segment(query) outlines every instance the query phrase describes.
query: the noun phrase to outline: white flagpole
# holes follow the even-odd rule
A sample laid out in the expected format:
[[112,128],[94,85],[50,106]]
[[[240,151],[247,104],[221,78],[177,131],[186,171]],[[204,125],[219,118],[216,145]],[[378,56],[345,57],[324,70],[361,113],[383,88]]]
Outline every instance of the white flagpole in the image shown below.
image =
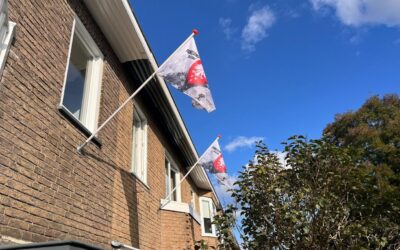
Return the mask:
[[182,47],[193,37],[197,35],[198,35],[198,30],[194,29],[191,34],[174,52],[150,75],[132,95],[116,110],[114,112],[107,120],[103,122],[104,123],[95,130],[92,134],[84,143],[77,147],[78,152],[82,154],[82,150],[98,133],[115,115],[130,101],[135,97],[140,90],[144,88],[157,73],[159,69],[175,55],[178,50]]
[[203,153],[198,159],[191,167],[189,170],[175,187],[170,192],[164,200],[167,200],[164,204],[161,205],[161,209],[162,208],[171,200],[168,200],[171,196],[173,193],[181,184],[191,172],[198,164],[207,151],[210,149],[213,144],[221,138],[221,137],[219,134],[217,137]]

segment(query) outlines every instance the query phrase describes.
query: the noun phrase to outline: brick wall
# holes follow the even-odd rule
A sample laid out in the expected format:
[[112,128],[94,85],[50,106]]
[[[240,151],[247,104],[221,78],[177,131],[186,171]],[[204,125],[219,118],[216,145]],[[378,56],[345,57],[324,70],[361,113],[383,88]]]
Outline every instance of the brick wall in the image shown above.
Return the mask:
[[[15,42],[11,49],[0,84],[0,235],[30,242],[73,239],[108,248],[111,240],[117,240],[142,249],[172,249],[173,244],[187,247],[201,237],[200,226],[187,214],[159,210],[160,200],[165,194],[164,164],[165,148],[170,148],[168,141],[158,129],[159,125],[152,120],[151,111],[141,106],[149,122],[148,137],[148,186],[142,184],[130,173],[133,104],[125,108],[98,134],[102,142],[102,148],[90,143],[86,148],[87,154],[83,156],[77,154],[76,148],[87,137],[58,111],[66,68],[74,15],[79,17],[104,55],[104,64],[99,123],[105,120],[132,92],[130,79],[97,26],[81,1],[49,1],[9,0],[9,18],[17,24]],[[190,188],[193,184],[190,179],[182,185],[182,201],[190,203]],[[163,229],[172,226],[170,230]]]
[[[162,250],[170,250],[193,249],[196,242],[203,240],[211,247],[216,247],[218,244],[217,238],[215,237],[202,236],[201,231],[201,225],[189,214],[171,211],[162,211],[161,221],[162,235]],[[184,183],[182,186],[182,202],[188,203],[190,204],[191,197],[190,196],[190,187],[188,182]],[[199,202],[197,193],[207,197],[215,197],[211,192],[207,192],[202,190],[198,190],[193,185],[192,188],[196,193],[196,206],[195,210],[200,216]]]

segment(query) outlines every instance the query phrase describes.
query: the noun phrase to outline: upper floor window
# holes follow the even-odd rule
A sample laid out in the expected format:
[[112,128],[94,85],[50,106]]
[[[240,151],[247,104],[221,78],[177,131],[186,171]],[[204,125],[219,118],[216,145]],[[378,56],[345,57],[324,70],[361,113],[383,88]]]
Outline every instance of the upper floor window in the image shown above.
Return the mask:
[[176,188],[175,190],[169,198],[169,200],[174,201],[180,202],[181,201],[180,190],[180,186],[177,186],[180,180],[179,176],[180,178],[179,170],[175,163],[174,163],[169,155],[166,155],[165,160],[165,164],[166,192],[166,196],[168,196],[174,188]]
[[70,47],[69,59],[61,101],[61,107],[82,124],[91,132],[95,131],[97,127],[99,104],[100,106],[100,94],[103,69],[103,56],[100,50],[80,20],[76,17],[74,21],[74,29]]
[[15,27],[16,24],[8,20],[8,1],[6,0],[0,0],[0,75],[1,75],[5,65],[6,60],[11,44],[13,37],[14,37]]
[[132,172],[142,181],[147,185],[147,120],[143,113],[137,105],[135,105],[133,124],[132,159]]
[[200,211],[202,224],[201,222],[202,232],[202,234],[206,236],[216,236],[216,229],[214,224],[212,224],[213,220],[214,217],[216,213],[216,209],[214,204],[211,198],[205,197],[200,197]]

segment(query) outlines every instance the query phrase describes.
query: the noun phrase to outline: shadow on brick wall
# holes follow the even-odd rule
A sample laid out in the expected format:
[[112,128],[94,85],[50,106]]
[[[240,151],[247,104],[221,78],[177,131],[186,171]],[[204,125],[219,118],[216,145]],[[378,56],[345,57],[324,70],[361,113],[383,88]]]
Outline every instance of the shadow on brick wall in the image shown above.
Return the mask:
[[110,241],[115,240],[120,241],[129,245],[139,248],[140,244],[139,239],[139,228],[137,200],[138,200],[137,181],[131,172],[125,170],[118,167],[114,162],[105,160],[93,154],[86,152],[85,156],[90,158],[110,167],[110,171],[114,171],[114,184],[111,198],[113,202],[112,216],[110,236]]
[[137,180],[133,177],[131,173],[124,170],[120,169],[120,174],[124,191],[126,201],[128,206],[129,222],[129,227],[130,235],[132,246],[138,248],[140,247],[139,236],[139,228],[137,198]]

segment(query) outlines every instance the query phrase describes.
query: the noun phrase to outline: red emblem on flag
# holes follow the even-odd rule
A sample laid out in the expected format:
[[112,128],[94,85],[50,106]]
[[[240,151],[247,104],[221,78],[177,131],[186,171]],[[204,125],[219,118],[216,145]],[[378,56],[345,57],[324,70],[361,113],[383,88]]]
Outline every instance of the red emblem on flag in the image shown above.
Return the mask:
[[204,69],[202,63],[200,59],[198,59],[191,65],[187,75],[187,82],[192,85],[203,85],[207,83],[207,79],[205,75]]
[[216,171],[216,172],[221,173],[226,173],[226,167],[221,153],[214,161],[213,164]]

